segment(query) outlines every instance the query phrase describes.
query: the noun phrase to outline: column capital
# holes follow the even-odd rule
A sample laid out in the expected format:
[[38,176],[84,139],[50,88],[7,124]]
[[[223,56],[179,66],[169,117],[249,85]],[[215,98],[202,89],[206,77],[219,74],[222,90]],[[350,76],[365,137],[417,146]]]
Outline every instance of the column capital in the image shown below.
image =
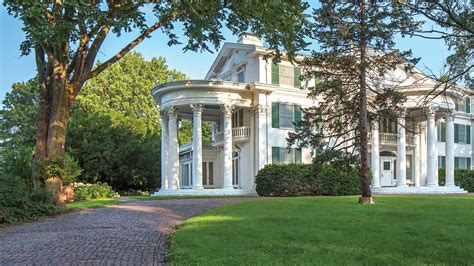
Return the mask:
[[453,122],[454,120],[454,111],[452,110],[448,110],[445,115],[445,118],[448,123],[448,121]]
[[159,110],[159,114],[161,119],[164,119],[168,117],[168,108],[164,108]]
[[194,117],[195,116],[201,116],[202,112],[204,108],[204,105],[202,104],[190,104],[191,109],[192,109]]
[[178,109],[174,106],[171,106],[167,108],[167,113],[169,117],[177,118]]
[[258,104],[253,106],[252,106],[250,110],[253,113],[258,113],[262,114],[266,113],[268,109],[268,105]]
[[223,112],[224,116],[231,116],[233,111],[235,108],[236,107],[230,104],[222,104],[220,110]]
[[372,125],[372,130],[379,130],[379,122],[378,120],[374,120],[373,122],[372,120],[371,127]]
[[436,106],[427,106],[429,107],[424,107],[423,109],[424,113],[428,116],[427,117],[431,118],[435,118],[436,112],[437,110],[438,112],[438,107]]

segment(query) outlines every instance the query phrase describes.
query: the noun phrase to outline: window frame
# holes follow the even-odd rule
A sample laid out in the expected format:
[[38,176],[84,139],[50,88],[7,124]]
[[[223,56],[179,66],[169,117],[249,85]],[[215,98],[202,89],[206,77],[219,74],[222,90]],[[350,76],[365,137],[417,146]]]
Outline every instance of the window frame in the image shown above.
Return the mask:
[[[279,128],[282,129],[294,129],[295,127],[293,123],[294,123],[294,119],[295,113],[294,108],[295,104],[289,103],[283,103],[279,102],[279,112],[278,116],[279,120]],[[286,115],[282,116],[282,111],[284,106],[285,106],[290,109],[291,115]],[[287,118],[289,117],[291,121],[291,125],[289,126],[284,126],[282,122],[285,121],[281,118],[283,117]]]
[[[280,64],[279,67],[279,73],[278,71],[279,79],[279,85],[283,86],[294,87],[294,83],[295,77],[294,73],[295,71],[295,67],[293,66],[289,66]],[[289,81],[289,83],[288,84],[283,82],[284,79],[288,79]],[[282,75],[283,71],[288,71],[289,75],[283,74]]]

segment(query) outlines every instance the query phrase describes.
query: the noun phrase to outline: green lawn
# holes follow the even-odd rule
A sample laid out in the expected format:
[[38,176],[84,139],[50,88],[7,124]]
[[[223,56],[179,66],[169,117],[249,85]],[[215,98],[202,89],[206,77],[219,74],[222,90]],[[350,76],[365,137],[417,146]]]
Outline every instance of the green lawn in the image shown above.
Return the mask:
[[118,200],[117,199],[107,198],[103,198],[99,199],[96,199],[83,201],[79,201],[66,204],[69,211],[70,210],[77,210],[82,209],[93,208],[104,207],[102,206],[117,204]]
[[474,197],[464,196],[432,196],[392,197],[376,197],[378,205],[357,205],[357,197],[327,197],[285,198],[261,200],[230,205],[211,210],[182,223],[171,239],[171,251],[170,256],[172,264],[237,265],[274,264],[286,265],[315,264],[345,265],[350,264],[396,264],[400,265],[429,264],[467,265],[474,263]]

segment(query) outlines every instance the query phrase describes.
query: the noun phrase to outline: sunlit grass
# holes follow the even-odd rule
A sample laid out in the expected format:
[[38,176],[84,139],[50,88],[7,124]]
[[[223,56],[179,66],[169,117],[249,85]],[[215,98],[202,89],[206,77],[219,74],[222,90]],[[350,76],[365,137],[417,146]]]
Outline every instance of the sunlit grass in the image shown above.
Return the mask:
[[69,203],[66,204],[69,211],[70,210],[77,210],[91,208],[96,208],[119,203],[117,199],[107,198],[100,198],[102,199],[97,199],[82,201],[73,202]]
[[300,265],[317,264],[321,265],[374,264],[416,265],[423,264],[468,265],[474,261],[474,197],[464,196],[437,196],[391,197],[377,197],[377,205],[357,205],[357,197],[327,197],[285,198],[245,202],[214,209],[182,223],[176,233],[171,237],[171,264],[236,265]]

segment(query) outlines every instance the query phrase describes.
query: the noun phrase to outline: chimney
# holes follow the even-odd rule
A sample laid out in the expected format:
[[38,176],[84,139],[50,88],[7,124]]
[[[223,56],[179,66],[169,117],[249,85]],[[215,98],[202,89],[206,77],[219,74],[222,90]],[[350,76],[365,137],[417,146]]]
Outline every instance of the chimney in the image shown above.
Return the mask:
[[264,46],[263,43],[263,42],[258,36],[252,35],[254,34],[244,32],[244,33],[241,34],[238,40],[238,43],[255,45],[258,46]]

